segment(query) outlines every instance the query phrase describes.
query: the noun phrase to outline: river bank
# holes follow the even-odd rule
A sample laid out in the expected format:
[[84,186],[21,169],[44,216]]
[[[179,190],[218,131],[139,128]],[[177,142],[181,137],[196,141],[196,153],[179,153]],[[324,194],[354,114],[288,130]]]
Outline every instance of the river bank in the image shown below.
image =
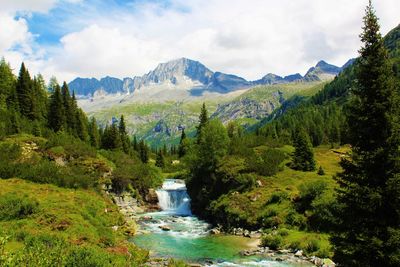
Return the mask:
[[222,227],[214,228],[209,224],[192,216],[190,209],[190,200],[185,190],[184,183],[169,179],[162,189],[153,192],[145,198],[152,201],[148,203],[142,203],[128,194],[118,195],[108,192],[128,222],[135,225],[134,232],[127,232],[131,237],[130,241],[140,247],[148,250],[151,256],[145,266],[169,266],[171,258],[177,258],[185,261],[192,267],[205,266],[260,266],[333,266],[327,264],[332,262],[314,257],[307,257],[298,251],[281,250],[276,251],[260,247],[261,231],[250,231],[243,229],[232,229],[232,234],[223,233]]

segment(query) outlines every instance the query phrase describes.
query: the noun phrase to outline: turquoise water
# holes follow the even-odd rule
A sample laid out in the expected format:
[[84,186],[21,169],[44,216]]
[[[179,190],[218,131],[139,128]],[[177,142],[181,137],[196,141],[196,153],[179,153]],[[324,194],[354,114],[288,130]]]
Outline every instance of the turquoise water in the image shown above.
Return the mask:
[[239,255],[240,251],[251,248],[257,240],[241,237],[229,235],[212,235],[209,233],[210,225],[194,216],[186,216],[190,213],[190,208],[189,201],[184,184],[180,180],[177,184],[174,180],[167,180],[164,184],[163,188],[157,191],[161,207],[165,207],[165,211],[145,214],[143,214],[139,220],[140,229],[145,233],[136,236],[131,240],[138,246],[149,250],[152,256],[158,257],[177,258],[192,262],[208,263],[208,266],[241,266],[245,267],[250,266],[286,267],[291,266],[313,266],[311,265],[301,265],[274,261],[263,258],[253,257],[243,257]]

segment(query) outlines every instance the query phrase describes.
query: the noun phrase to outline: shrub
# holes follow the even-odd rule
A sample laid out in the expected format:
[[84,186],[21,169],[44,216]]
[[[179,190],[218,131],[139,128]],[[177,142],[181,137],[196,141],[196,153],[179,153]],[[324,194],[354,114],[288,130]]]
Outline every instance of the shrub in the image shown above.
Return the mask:
[[297,201],[297,210],[302,213],[306,211],[311,209],[311,202],[325,192],[324,191],[327,189],[327,183],[324,181],[317,180],[319,181],[315,181],[301,184],[299,189],[300,191],[299,199]]
[[283,242],[282,237],[273,233],[263,236],[261,243],[261,245],[264,247],[268,247],[273,250],[275,250],[279,249]]
[[287,229],[283,228],[282,228],[278,230],[278,234],[283,237],[288,236],[289,235],[289,231]]
[[283,200],[287,200],[288,198],[288,194],[285,192],[278,191],[280,192],[275,192],[271,195],[266,204],[268,205],[269,204],[281,203]]
[[101,267],[106,266],[112,266],[112,264],[110,263],[108,255],[105,253],[100,251],[93,248],[85,247],[77,247],[72,250],[72,251],[67,257],[65,265],[65,267],[92,267],[97,266]]
[[317,174],[321,176],[325,175],[325,172],[323,168],[322,167],[321,165],[318,170]]
[[261,156],[257,156],[254,152],[250,157],[247,158],[247,163],[249,170],[257,173],[264,176],[271,176],[277,173],[280,169],[282,163],[286,158],[286,154],[278,149],[268,149],[262,153]]
[[288,225],[297,227],[300,229],[305,229],[307,225],[307,220],[304,215],[296,213],[295,211],[290,211],[286,217],[286,220],[285,220]]
[[314,238],[309,239],[306,243],[305,250],[308,253],[313,253],[319,250],[320,248],[320,241]]
[[36,200],[32,200],[26,195],[22,196],[18,196],[12,193],[10,193],[0,196],[0,220],[7,220],[22,219],[31,215],[37,212],[39,204]]

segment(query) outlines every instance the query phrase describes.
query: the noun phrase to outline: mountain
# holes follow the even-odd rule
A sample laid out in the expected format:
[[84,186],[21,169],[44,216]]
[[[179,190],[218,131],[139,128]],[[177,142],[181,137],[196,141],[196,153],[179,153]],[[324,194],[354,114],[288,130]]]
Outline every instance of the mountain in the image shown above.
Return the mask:
[[94,78],[77,78],[68,84],[70,89],[78,95],[85,96],[93,96],[97,90],[103,90],[107,93],[112,94],[118,93],[125,94],[135,93],[135,91],[142,91],[154,86],[168,88],[181,89],[193,92],[191,93],[201,95],[204,91],[226,93],[240,89],[247,88],[254,84],[242,78],[234,75],[221,73],[212,71],[202,64],[200,62],[185,58],[181,58],[164,63],[159,64],[155,69],[142,76],[136,76],[132,78],[125,78],[122,80],[110,77],[102,78],[100,81]]
[[328,80],[333,78],[338,74],[341,72],[342,68],[329,64],[322,60],[320,61],[319,61],[315,67],[312,67],[308,70],[303,79],[308,82],[311,81],[315,81]]
[[298,73],[289,75],[284,77],[274,74],[270,73],[266,75],[262,78],[253,82],[254,85],[265,85],[282,84],[294,82],[307,82],[326,81],[332,79],[337,75],[345,68],[350,65],[355,61],[350,59],[343,67],[338,67],[321,60],[315,66],[310,68],[304,76]]
[[282,77],[271,73],[256,81],[250,81],[235,75],[212,71],[200,62],[184,58],[174,60],[160,64],[153,70],[142,76],[121,79],[106,77],[99,80],[78,78],[70,83],[70,89],[80,96],[78,102],[79,106],[103,124],[111,121],[113,117],[117,117],[124,113],[129,133],[145,139],[156,146],[165,143],[178,142],[182,127],[186,129],[188,134],[194,129],[198,122],[198,113],[203,102],[207,103],[209,114],[225,123],[234,120],[246,126],[254,125],[270,115],[281,106],[286,105],[287,100],[293,96],[298,95],[303,96],[320,90],[323,85],[341,71],[344,67],[339,67],[320,61],[303,76],[298,73]]
[[[94,96],[97,90],[101,90],[101,95],[108,94],[135,94],[141,92],[147,95],[152,92],[145,92],[151,90],[156,93],[171,89],[175,89],[188,92],[193,96],[202,96],[204,92],[227,93],[260,85],[282,84],[294,82],[302,82],[325,81],[331,79],[339,73],[343,68],[329,64],[324,61],[318,62],[316,66],[309,69],[304,77],[298,73],[282,77],[278,75],[270,73],[258,80],[254,81],[248,81],[241,77],[235,75],[212,71],[200,62],[185,58],[181,58],[160,64],[153,70],[142,76],[128,77],[121,79],[110,77],[108,76],[99,80],[92,78],[77,78],[69,83],[70,89],[80,96]],[[158,88],[155,91],[154,87]]]

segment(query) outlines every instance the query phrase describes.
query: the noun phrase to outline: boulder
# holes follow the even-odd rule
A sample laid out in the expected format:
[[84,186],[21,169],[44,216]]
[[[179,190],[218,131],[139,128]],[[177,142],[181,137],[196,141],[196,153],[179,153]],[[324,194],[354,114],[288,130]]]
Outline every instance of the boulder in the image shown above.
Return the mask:
[[296,257],[302,257],[303,255],[303,251],[302,250],[298,250],[295,254]]
[[159,226],[160,229],[164,231],[169,231],[172,229],[170,227],[165,225],[163,225]]
[[210,230],[210,234],[215,235],[217,235],[221,233],[219,229],[215,228],[214,228]]
[[158,197],[155,190],[153,189],[149,189],[149,190],[146,196],[145,195],[145,200],[149,203],[154,204],[158,204]]

